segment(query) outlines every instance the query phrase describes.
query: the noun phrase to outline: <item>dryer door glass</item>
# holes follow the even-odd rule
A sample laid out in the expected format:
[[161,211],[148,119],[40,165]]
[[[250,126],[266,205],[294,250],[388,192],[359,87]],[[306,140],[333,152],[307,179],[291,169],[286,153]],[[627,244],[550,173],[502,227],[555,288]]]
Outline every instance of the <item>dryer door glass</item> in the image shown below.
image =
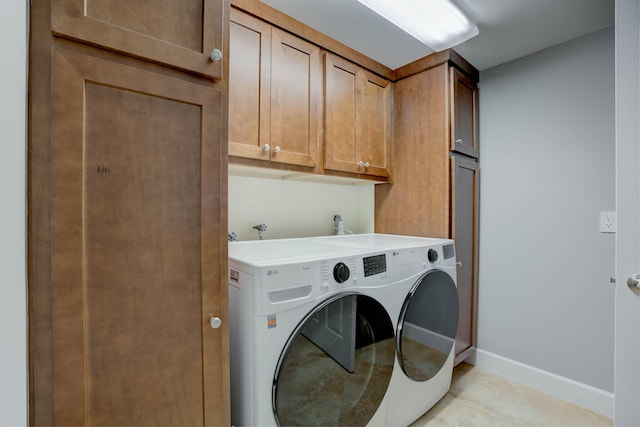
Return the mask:
[[395,356],[393,324],[385,308],[373,298],[357,294],[340,294],[320,304],[300,323],[288,341],[277,365],[273,389],[273,409],[278,424],[284,426],[343,426],[366,425],[378,409],[390,382]]
[[444,365],[454,346],[457,329],[459,312],[459,305],[457,289],[453,280],[449,274],[440,270],[432,270],[423,276],[414,286],[406,298],[400,314],[396,344],[400,365],[407,376],[416,381],[426,381],[436,375]]

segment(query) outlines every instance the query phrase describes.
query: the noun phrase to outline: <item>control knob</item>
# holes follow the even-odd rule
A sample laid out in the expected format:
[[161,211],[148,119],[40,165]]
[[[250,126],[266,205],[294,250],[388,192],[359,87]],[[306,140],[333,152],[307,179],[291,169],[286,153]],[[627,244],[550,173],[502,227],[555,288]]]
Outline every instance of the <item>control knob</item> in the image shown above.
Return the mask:
[[339,283],[343,283],[347,281],[349,279],[350,275],[350,271],[347,265],[341,262],[334,266],[333,273],[334,279]]
[[438,255],[437,251],[433,249],[429,249],[428,254],[427,252],[427,257],[430,263],[435,263],[438,259]]

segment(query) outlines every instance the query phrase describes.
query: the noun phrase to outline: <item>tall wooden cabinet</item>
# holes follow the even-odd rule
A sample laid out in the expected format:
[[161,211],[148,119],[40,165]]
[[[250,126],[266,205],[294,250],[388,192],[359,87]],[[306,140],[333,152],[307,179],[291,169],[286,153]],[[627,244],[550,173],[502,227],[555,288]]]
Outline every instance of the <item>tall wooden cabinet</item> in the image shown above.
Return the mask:
[[[375,192],[375,232],[447,238],[455,239],[458,264],[457,281],[460,303],[460,315],[456,343],[456,364],[468,357],[474,351],[477,288],[478,250],[478,187],[477,90],[476,82],[468,75],[460,71],[452,60],[455,56],[448,56],[428,68],[394,82],[395,100],[395,132],[393,184],[377,184]],[[464,69],[471,69],[467,63]]]
[[[30,424],[35,425],[219,425],[229,424],[228,344],[226,264],[227,126],[227,82],[199,76],[224,77],[225,53],[213,73],[190,63],[157,38],[170,35],[177,28],[194,26],[203,45],[209,45],[211,33],[224,53],[229,5],[224,1],[143,1],[125,9],[116,1],[34,1],[31,17],[29,160],[29,304],[30,326]],[[147,19],[157,25],[155,37],[141,36]],[[202,26],[202,19],[212,12],[220,18]],[[156,64],[156,52],[170,67]],[[174,14],[187,5],[193,13]]]

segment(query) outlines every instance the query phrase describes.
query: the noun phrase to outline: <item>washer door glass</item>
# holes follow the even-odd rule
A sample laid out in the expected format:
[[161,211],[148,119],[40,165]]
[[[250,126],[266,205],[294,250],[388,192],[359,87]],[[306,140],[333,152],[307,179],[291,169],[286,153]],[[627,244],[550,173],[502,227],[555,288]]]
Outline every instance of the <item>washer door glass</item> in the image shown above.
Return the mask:
[[394,337],[394,328],[388,313],[380,303],[371,297],[358,294],[340,294],[326,301],[314,309],[298,326],[288,341],[276,369],[273,388],[273,405],[275,418],[280,426],[345,426],[366,425],[376,412],[385,394],[390,381],[395,358]]
[[432,270],[426,274],[416,283],[407,297],[402,308],[399,321],[396,346],[400,365],[407,376],[416,381],[426,381],[436,375],[444,365],[455,343],[459,312],[458,292],[453,279],[446,272],[439,270]]

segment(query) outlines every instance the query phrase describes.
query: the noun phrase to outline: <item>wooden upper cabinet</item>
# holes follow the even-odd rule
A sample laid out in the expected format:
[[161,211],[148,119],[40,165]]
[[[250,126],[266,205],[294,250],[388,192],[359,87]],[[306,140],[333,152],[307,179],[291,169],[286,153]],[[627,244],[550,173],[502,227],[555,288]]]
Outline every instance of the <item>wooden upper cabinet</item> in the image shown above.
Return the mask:
[[229,155],[246,158],[269,160],[270,154],[269,146],[270,140],[270,99],[271,25],[231,8],[230,32],[229,111]]
[[272,33],[271,62],[271,103],[270,108],[271,140],[271,161],[311,167],[315,167],[318,152],[320,129],[321,75],[320,48],[283,31],[273,28]]
[[211,56],[213,49],[223,50],[224,40],[223,35],[226,0],[57,0],[52,2],[52,15],[51,26],[54,34],[69,38],[216,79],[221,79],[223,67],[222,60],[212,60]]
[[478,89],[476,83],[467,76],[452,66],[450,69],[451,93],[451,150],[477,159],[479,154],[478,145],[478,134],[477,129],[478,125],[477,110],[477,95]]
[[358,66],[327,53],[325,53],[325,127],[324,132],[325,168],[351,172],[357,172],[358,155],[356,145],[356,133],[357,123],[356,110],[358,102]]
[[388,177],[390,173],[391,141],[391,105],[392,87],[390,82],[376,76],[363,70],[361,74],[360,82],[362,86],[360,94],[361,101],[359,111],[359,123],[357,137],[360,158],[364,161],[366,174]]
[[320,48],[237,10],[231,9],[230,39],[229,116],[229,155],[233,156],[314,168],[317,163],[320,123],[321,81]]
[[391,85],[389,81],[376,76],[356,65],[329,53],[325,53],[325,123],[324,143],[325,155],[325,169],[385,177],[389,177],[391,129]]

